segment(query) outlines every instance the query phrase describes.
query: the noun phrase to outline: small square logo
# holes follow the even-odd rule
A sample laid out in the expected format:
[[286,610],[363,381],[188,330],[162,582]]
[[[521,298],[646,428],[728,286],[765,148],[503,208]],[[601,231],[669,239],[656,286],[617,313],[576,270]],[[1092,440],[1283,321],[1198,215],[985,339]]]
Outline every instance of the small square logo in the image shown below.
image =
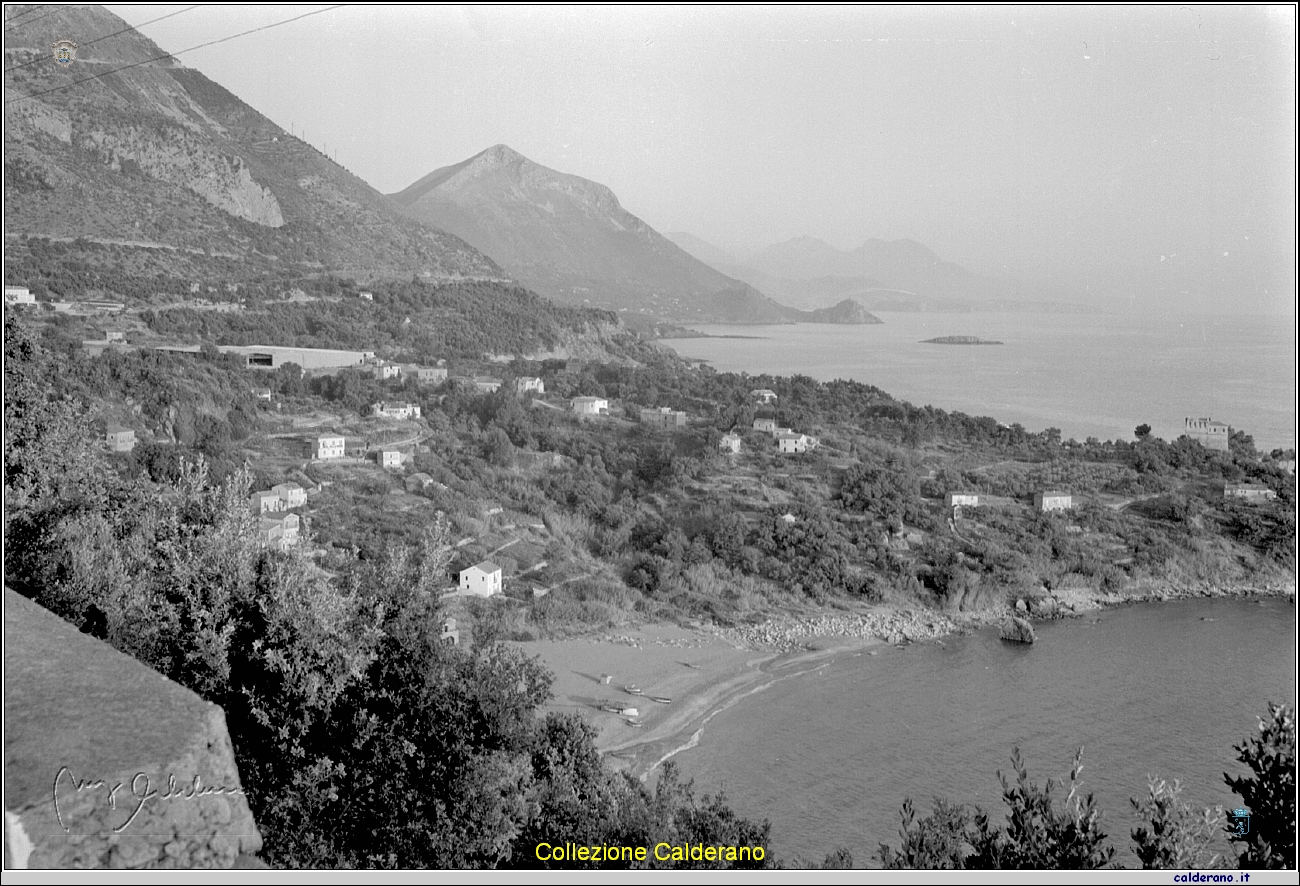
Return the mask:
[[1245,836],[1249,833],[1250,815],[1247,809],[1243,808],[1237,808],[1230,811],[1229,816],[1229,826],[1231,833],[1237,836]]

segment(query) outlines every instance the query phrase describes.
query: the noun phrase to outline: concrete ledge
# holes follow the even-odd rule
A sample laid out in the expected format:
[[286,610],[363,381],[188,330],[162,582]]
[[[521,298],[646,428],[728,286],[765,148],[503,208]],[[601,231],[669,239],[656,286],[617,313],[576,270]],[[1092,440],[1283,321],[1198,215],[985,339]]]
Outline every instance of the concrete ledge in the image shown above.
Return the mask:
[[4,591],[4,786],[5,800],[4,861],[6,868],[228,868],[261,849],[261,840],[240,784],[222,709],[87,634],[6,587]]

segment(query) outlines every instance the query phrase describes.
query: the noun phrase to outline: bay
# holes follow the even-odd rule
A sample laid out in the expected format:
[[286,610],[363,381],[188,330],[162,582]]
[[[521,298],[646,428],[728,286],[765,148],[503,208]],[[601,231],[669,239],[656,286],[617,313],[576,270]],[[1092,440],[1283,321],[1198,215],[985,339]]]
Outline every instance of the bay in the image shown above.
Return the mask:
[[[1208,416],[1251,434],[1260,449],[1296,447],[1296,340],[1294,320],[1247,316],[1153,316],[1131,314],[969,313],[880,313],[881,325],[697,326],[711,336],[755,336],[759,338],[706,338],[663,340],[683,356],[706,359],[718,371],[810,376],[818,380],[849,379],[871,384],[909,402],[1020,424],[1032,431],[1058,427],[1064,438],[1133,439],[1133,427],[1147,422],[1157,436],[1173,441],[1182,433],[1184,417]],[[969,335],[1004,342],[1000,345],[942,345],[921,343],[925,339],[951,335]]]
[[1182,781],[1186,802],[1231,808],[1241,802],[1224,784],[1223,773],[1246,774],[1231,748],[1252,734],[1269,701],[1296,703],[1296,618],[1293,600],[1203,599],[1131,606],[1038,626],[1038,642],[1030,648],[1004,643],[993,630],[903,649],[889,647],[836,660],[808,674],[781,681],[712,718],[697,744],[674,758],[702,792],[724,790],[739,815],[773,821],[772,849],[787,861],[797,855],[816,862],[837,846],[847,846],[860,866],[873,860],[880,842],[898,845],[899,810],[905,797],[913,798],[920,817],[929,814],[934,796],[981,805],[998,824],[1006,819],[996,772],[1011,773],[1011,748],[1020,747],[1034,783],[1068,774],[1076,747],[1084,748],[1081,788],[1096,795],[1118,861],[1135,867],[1129,834],[1135,822],[1128,798],[1146,796],[1148,774]]

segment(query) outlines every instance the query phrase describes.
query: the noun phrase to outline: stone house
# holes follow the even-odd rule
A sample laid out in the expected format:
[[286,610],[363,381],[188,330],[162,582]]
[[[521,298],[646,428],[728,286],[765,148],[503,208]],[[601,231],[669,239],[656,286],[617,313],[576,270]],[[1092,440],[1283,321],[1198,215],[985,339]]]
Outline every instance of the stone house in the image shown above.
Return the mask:
[[945,505],[949,507],[959,506],[964,507],[977,507],[979,504],[979,497],[977,493],[963,492],[948,492],[945,497]]
[[734,454],[741,452],[742,441],[741,436],[730,433],[721,438],[718,445],[720,451],[727,452]]
[[114,424],[108,424],[105,431],[105,442],[110,450],[116,452],[131,452],[136,445],[135,430]]
[[753,422],[753,430],[761,432],[772,433],[776,433],[777,427],[775,419],[769,418],[756,418]]
[[524,394],[530,392],[541,394],[545,392],[544,380],[539,377],[520,377],[515,380],[515,389],[517,394]]
[[671,430],[686,427],[687,423],[686,413],[682,411],[675,411],[667,407],[649,408],[641,409],[639,413],[640,423],[658,428]]
[[1224,497],[1248,500],[1275,500],[1277,496],[1274,490],[1262,485],[1254,484],[1237,483],[1224,485]]
[[271,491],[279,496],[282,508],[287,510],[304,506],[306,502],[306,491],[301,485],[291,482],[274,485]]
[[1229,426],[1222,422],[1217,422],[1208,417],[1194,418],[1185,418],[1185,435],[1207,448],[1223,451],[1229,451]]

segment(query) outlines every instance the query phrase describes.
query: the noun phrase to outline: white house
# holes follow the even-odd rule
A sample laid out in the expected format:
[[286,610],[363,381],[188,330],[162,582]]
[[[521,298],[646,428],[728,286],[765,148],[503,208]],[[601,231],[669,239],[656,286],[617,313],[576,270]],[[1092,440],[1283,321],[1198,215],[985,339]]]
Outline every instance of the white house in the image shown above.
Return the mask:
[[4,286],[4,301],[6,306],[15,305],[36,305],[36,300],[28,288],[24,287]]
[[308,458],[315,459],[342,458],[345,454],[345,438],[341,436],[329,435],[324,435],[314,438],[308,438],[304,441]]
[[501,379],[492,377],[482,376],[475,376],[472,381],[476,389],[481,393],[494,393],[500,389],[502,383]]
[[366,291],[358,291],[358,297],[363,300],[369,301],[373,301],[373,293]]
[[739,435],[729,433],[721,438],[718,445],[721,452],[739,453],[741,449],[742,441]]
[[288,482],[273,486],[271,492],[276,493],[279,497],[282,509],[291,509],[303,506],[306,502],[306,491],[302,486],[296,483]]
[[401,367],[397,364],[385,361],[375,364],[372,369],[375,379],[384,380],[401,377]]
[[1237,483],[1224,485],[1224,498],[1237,498],[1251,500],[1265,499],[1272,500],[1277,498],[1276,492],[1266,486],[1254,484]]
[[751,395],[764,404],[769,404],[778,399],[778,395],[773,391],[769,389],[758,389],[751,392]]
[[459,589],[462,594],[469,594],[486,597],[502,593],[502,572],[501,567],[489,561],[483,561],[459,572],[460,582]]
[[517,394],[524,394],[529,392],[544,393],[545,389],[543,380],[538,377],[521,377],[516,379],[515,384]]
[[816,439],[800,433],[787,432],[776,435],[779,453],[804,453],[818,445]]
[[266,545],[283,549],[297,541],[299,536],[300,522],[299,516],[290,512],[282,516],[274,517],[263,517],[259,523],[259,538]]
[[945,497],[945,504],[949,507],[959,506],[966,507],[975,507],[979,505],[979,498],[978,494],[965,492],[948,492]]
[[1067,510],[1073,507],[1072,494],[1055,491],[1043,491],[1035,494],[1034,501],[1035,509],[1044,512],[1059,510]]
[[753,423],[753,430],[761,432],[775,433],[777,428],[775,419],[769,418],[756,418]]
[[376,403],[372,407],[372,415],[380,418],[399,419],[421,418],[421,407],[415,404],[404,402],[385,402]]
[[377,454],[377,461],[382,468],[400,468],[402,461],[402,454],[399,450],[392,448],[381,448]]
[[607,399],[588,396],[573,397],[571,403],[574,413],[585,416],[607,415],[609,406]]

